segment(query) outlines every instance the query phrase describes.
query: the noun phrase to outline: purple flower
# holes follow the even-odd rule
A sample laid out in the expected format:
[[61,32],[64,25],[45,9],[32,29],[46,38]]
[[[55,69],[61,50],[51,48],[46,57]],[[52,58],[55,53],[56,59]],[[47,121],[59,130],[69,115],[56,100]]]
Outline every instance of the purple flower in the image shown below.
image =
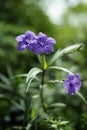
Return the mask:
[[26,48],[29,50],[33,50],[33,44],[35,44],[37,42],[36,37],[34,33],[30,31],[26,31],[25,34],[17,36],[16,39],[16,40],[18,43],[18,50],[21,51],[22,51]]
[[24,51],[22,50],[26,49],[30,50],[36,54],[44,54],[42,53],[46,54],[49,54],[54,51],[54,47],[52,46],[56,43],[55,39],[54,39],[50,37],[48,37],[44,34],[40,32],[38,36],[36,36],[33,32],[29,31],[26,31],[25,34],[20,35],[16,37],[16,41],[18,42],[18,50],[20,51]]
[[54,49],[53,45],[56,43],[55,39],[51,38],[52,37],[47,37],[46,35],[41,32],[40,32],[37,38],[37,43],[34,44],[34,47],[33,52],[36,54],[44,54],[42,53],[47,54],[49,54],[54,51]]
[[81,86],[81,82],[79,74],[69,74],[64,82],[64,88],[65,88],[67,93],[71,95],[74,95],[76,91],[78,91],[79,90]]

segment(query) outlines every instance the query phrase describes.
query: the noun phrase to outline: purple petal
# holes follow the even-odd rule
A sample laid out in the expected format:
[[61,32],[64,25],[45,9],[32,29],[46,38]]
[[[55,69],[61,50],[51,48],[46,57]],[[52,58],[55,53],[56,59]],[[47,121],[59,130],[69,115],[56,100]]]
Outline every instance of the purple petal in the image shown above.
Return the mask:
[[35,32],[34,34],[32,31],[27,31],[25,32],[26,38],[30,39],[28,40],[34,40],[32,39],[36,38]]
[[27,46],[28,51],[29,50],[32,50],[33,51],[37,45],[35,44],[37,44],[37,40],[30,40],[30,42]]
[[69,89],[70,83],[68,80],[65,80],[64,83],[64,87],[67,91]]
[[26,48],[29,50],[33,50],[33,46],[30,44],[31,45],[28,44]]
[[54,49],[52,45],[48,46],[47,44],[46,46],[44,46],[43,50],[45,54],[49,54],[54,51]]
[[79,74],[75,74],[73,79],[73,83],[75,87],[76,90],[79,90],[81,86],[81,82]]
[[55,44],[56,42],[54,38],[48,37],[46,41],[46,42],[51,44]]
[[19,42],[18,45],[18,49],[19,51],[23,51],[26,47],[27,46],[23,43]]
[[43,52],[43,47],[37,47],[39,48],[34,48],[33,52],[36,54],[42,54]]
[[73,95],[75,93],[75,89],[73,85],[68,81],[70,80],[65,80],[64,84],[64,88],[65,88],[67,93],[71,95]]
[[68,94],[73,95],[75,94],[75,90],[74,86],[71,85],[68,89],[67,92]]
[[77,74],[75,74],[73,79],[73,83],[76,83],[80,81],[80,76]]
[[41,32],[38,34],[37,42],[38,40],[39,44],[44,45],[46,41],[47,37],[46,35]]
[[41,32],[39,32],[38,37],[47,38],[47,35]]
[[25,37],[24,33],[23,35],[20,35],[15,38],[17,42],[22,42]]
[[74,74],[68,74],[67,79],[71,81],[72,79],[73,81],[74,75]]

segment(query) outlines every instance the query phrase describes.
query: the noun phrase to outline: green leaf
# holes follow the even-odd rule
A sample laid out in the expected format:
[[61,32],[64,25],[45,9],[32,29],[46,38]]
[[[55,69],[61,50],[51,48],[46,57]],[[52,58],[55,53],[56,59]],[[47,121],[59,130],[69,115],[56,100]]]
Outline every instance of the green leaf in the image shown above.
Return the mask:
[[51,107],[53,108],[54,107],[65,107],[67,105],[63,103],[54,103],[49,106]]
[[0,83],[0,89],[8,90],[11,91],[12,89],[12,87],[10,85],[2,83]]
[[52,69],[61,70],[65,72],[73,74],[72,73],[72,72],[67,69],[63,67],[53,66],[49,67],[49,69]]
[[76,92],[76,93],[87,105],[87,102],[85,98],[80,92]]
[[8,78],[2,74],[0,74],[0,78],[2,81],[4,83],[8,85],[11,85],[11,83],[9,79],[10,78]]
[[69,121],[61,121],[59,125],[65,125],[69,123]]
[[27,76],[26,72],[25,74],[19,74],[11,77],[9,77],[13,79],[14,78],[23,77],[27,77]]
[[78,44],[72,45],[68,47],[67,47],[62,50],[59,51],[59,50],[54,54],[49,62],[49,66],[50,65],[53,63],[59,58],[68,53],[71,53],[77,51],[81,49],[83,45],[82,43]]
[[32,99],[40,98],[39,97],[38,93],[37,95],[32,96]]
[[18,108],[23,111],[24,111],[24,106],[23,106],[15,101],[13,100],[11,100],[11,103]]
[[36,67],[34,68],[32,68],[27,75],[26,80],[26,86],[27,84],[26,92],[28,92],[28,90],[32,81],[36,76],[38,74],[42,72],[42,70]]
[[32,105],[32,100],[31,95],[30,97],[28,93],[27,92],[25,99],[25,106],[24,119],[24,125],[25,125],[27,121],[28,123],[30,116],[30,114],[29,113],[31,109]]
[[7,99],[6,95],[0,93],[0,99]]

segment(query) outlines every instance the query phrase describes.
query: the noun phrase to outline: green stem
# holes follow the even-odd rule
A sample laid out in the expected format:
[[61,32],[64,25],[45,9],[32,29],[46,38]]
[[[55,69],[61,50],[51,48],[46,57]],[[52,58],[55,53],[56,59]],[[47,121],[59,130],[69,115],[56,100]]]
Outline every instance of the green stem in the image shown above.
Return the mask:
[[43,55],[37,55],[38,57],[38,59],[43,69],[47,69],[47,65],[46,58],[45,54],[41,54]]
[[47,66],[46,57],[44,53],[43,58],[44,62],[44,66],[43,67],[45,71],[47,68]]
[[42,75],[42,79],[40,87],[40,96],[42,105],[44,112],[47,112],[46,107],[44,103],[43,92],[44,79],[45,73],[45,69],[43,69]]

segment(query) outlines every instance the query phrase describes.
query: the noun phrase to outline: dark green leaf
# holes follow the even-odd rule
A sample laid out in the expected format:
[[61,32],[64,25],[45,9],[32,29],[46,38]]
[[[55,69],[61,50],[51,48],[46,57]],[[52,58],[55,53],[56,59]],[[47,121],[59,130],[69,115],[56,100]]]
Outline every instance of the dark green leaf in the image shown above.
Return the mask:
[[24,124],[25,126],[26,122],[28,122],[30,117],[29,112],[30,112],[32,103],[30,102],[32,102],[32,98],[27,94],[29,93],[26,94],[25,103],[25,107],[24,120]]
[[6,90],[10,90],[8,91],[12,90],[12,87],[10,85],[2,83],[0,83],[0,88]]
[[6,84],[11,85],[11,83],[9,79],[10,78],[8,78],[2,74],[0,74],[0,78],[2,81],[3,82]]
[[13,100],[11,100],[11,103],[19,109],[23,111],[24,111],[24,106],[20,104]]

